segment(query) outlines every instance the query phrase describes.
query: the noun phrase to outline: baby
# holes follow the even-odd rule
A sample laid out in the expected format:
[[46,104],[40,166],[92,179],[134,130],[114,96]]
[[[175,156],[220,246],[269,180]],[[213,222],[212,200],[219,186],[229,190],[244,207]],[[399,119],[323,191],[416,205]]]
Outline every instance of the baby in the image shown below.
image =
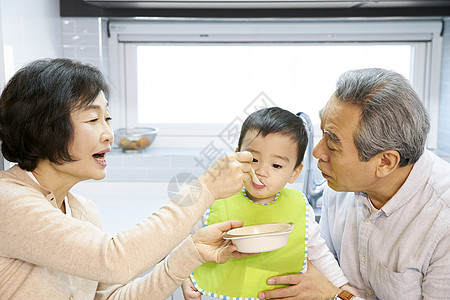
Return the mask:
[[222,299],[238,298],[257,299],[257,294],[261,291],[281,287],[276,285],[267,285],[266,280],[272,276],[293,273],[306,272],[307,258],[336,286],[353,292],[335,259],[320,236],[318,224],[315,222],[313,210],[305,196],[296,190],[285,188],[286,183],[294,183],[303,168],[302,162],[308,142],[305,126],[300,118],[290,112],[277,107],[260,109],[248,116],[242,127],[237,150],[251,152],[253,156],[252,166],[258,179],[246,185],[240,193],[229,198],[216,200],[193,230],[195,231],[204,226],[231,219],[244,221],[244,225],[284,222],[294,222],[294,230],[290,233],[288,244],[283,248],[249,257],[231,260],[224,264],[206,263],[195,270],[189,279],[184,282],[182,286],[184,297],[189,300],[200,299],[202,294]]

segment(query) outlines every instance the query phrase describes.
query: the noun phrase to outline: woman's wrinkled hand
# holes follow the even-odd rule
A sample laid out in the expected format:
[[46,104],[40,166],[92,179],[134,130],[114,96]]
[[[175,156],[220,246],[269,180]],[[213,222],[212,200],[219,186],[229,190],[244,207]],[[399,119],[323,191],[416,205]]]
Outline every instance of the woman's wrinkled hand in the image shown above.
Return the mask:
[[215,200],[229,197],[238,193],[244,185],[244,182],[251,180],[250,174],[251,164],[253,157],[250,152],[245,151],[243,152],[239,152],[226,155],[221,158],[202,175],[199,180],[212,194]]
[[194,234],[192,238],[197,249],[204,261],[209,262],[215,262],[221,264],[232,258],[240,258],[249,256],[254,254],[241,253],[236,251],[237,247],[231,243],[231,241],[223,239],[223,235],[229,230],[235,228],[242,227],[243,223],[242,221],[237,221],[232,220],[214,224],[204,227]]

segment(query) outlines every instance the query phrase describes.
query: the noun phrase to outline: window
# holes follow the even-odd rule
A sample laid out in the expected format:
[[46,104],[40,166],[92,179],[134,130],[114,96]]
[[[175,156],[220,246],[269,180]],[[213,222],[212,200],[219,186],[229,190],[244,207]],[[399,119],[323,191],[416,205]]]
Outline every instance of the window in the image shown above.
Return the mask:
[[299,45],[188,45],[133,45],[129,48],[136,47],[137,61],[137,96],[135,104],[138,114],[137,119],[128,121],[133,125],[168,124],[227,124],[250,102],[263,91],[276,105],[294,112],[303,111],[307,112],[314,123],[318,122],[318,112],[333,93],[338,76],[346,70],[365,67],[382,67],[396,70],[409,78],[412,45],[313,45],[309,46]]
[[[125,74],[118,85],[122,87],[122,105],[127,112],[119,117],[124,126],[155,126],[160,128],[160,136],[194,139],[199,142],[202,137],[208,139],[219,134],[221,130],[238,116],[245,118],[246,109],[262,92],[269,101],[269,106],[273,104],[294,112],[305,111],[317,127],[319,123],[318,113],[334,91],[337,78],[346,70],[369,67],[378,67],[395,70],[410,79],[430,110],[435,106],[430,80],[433,74],[431,56],[434,47],[439,46],[435,34],[441,25],[432,22],[399,24],[379,23],[337,23],[323,22],[310,24],[285,22],[279,23],[264,22],[254,24],[218,23],[205,21],[196,24],[188,23],[159,23],[129,24],[126,31],[123,24],[112,25],[111,31],[117,30],[114,45]],[[179,146],[187,146],[181,139]]]

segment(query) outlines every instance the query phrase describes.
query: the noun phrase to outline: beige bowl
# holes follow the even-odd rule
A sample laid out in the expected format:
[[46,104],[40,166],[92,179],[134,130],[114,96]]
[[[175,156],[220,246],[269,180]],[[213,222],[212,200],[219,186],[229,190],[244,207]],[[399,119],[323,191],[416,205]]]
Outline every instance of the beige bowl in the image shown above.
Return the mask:
[[254,225],[246,226],[230,230],[224,235],[224,239],[231,240],[233,244],[237,246],[239,252],[246,253],[256,253],[272,251],[284,247],[288,242],[289,234],[293,229],[294,224],[289,222],[290,223],[277,223]]

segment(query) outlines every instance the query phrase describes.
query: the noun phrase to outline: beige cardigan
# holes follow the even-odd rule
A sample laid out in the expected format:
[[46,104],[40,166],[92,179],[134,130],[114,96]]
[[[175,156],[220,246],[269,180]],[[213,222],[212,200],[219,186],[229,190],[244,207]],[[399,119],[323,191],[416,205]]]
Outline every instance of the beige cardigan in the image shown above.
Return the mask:
[[[9,170],[0,172],[0,299],[134,299],[167,299],[190,273],[203,262],[188,233],[197,221],[214,200],[210,192],[205,187],[197,188],[188,185],[182,192],[185,197],[181,206],[172,201],[148,218],[134,227],[113,236],[102,232],[99,213],[95,205],[86,198],[69,194],[68,200],[72,213],[72,217],[64,215],[56,206],[53,194],[33,181],[23,170],[16,166]],[[155,265],[157,266],[150,273],[133,281],[132,280]],[[168,257],[164,258],[177,244],[178,246]]]

